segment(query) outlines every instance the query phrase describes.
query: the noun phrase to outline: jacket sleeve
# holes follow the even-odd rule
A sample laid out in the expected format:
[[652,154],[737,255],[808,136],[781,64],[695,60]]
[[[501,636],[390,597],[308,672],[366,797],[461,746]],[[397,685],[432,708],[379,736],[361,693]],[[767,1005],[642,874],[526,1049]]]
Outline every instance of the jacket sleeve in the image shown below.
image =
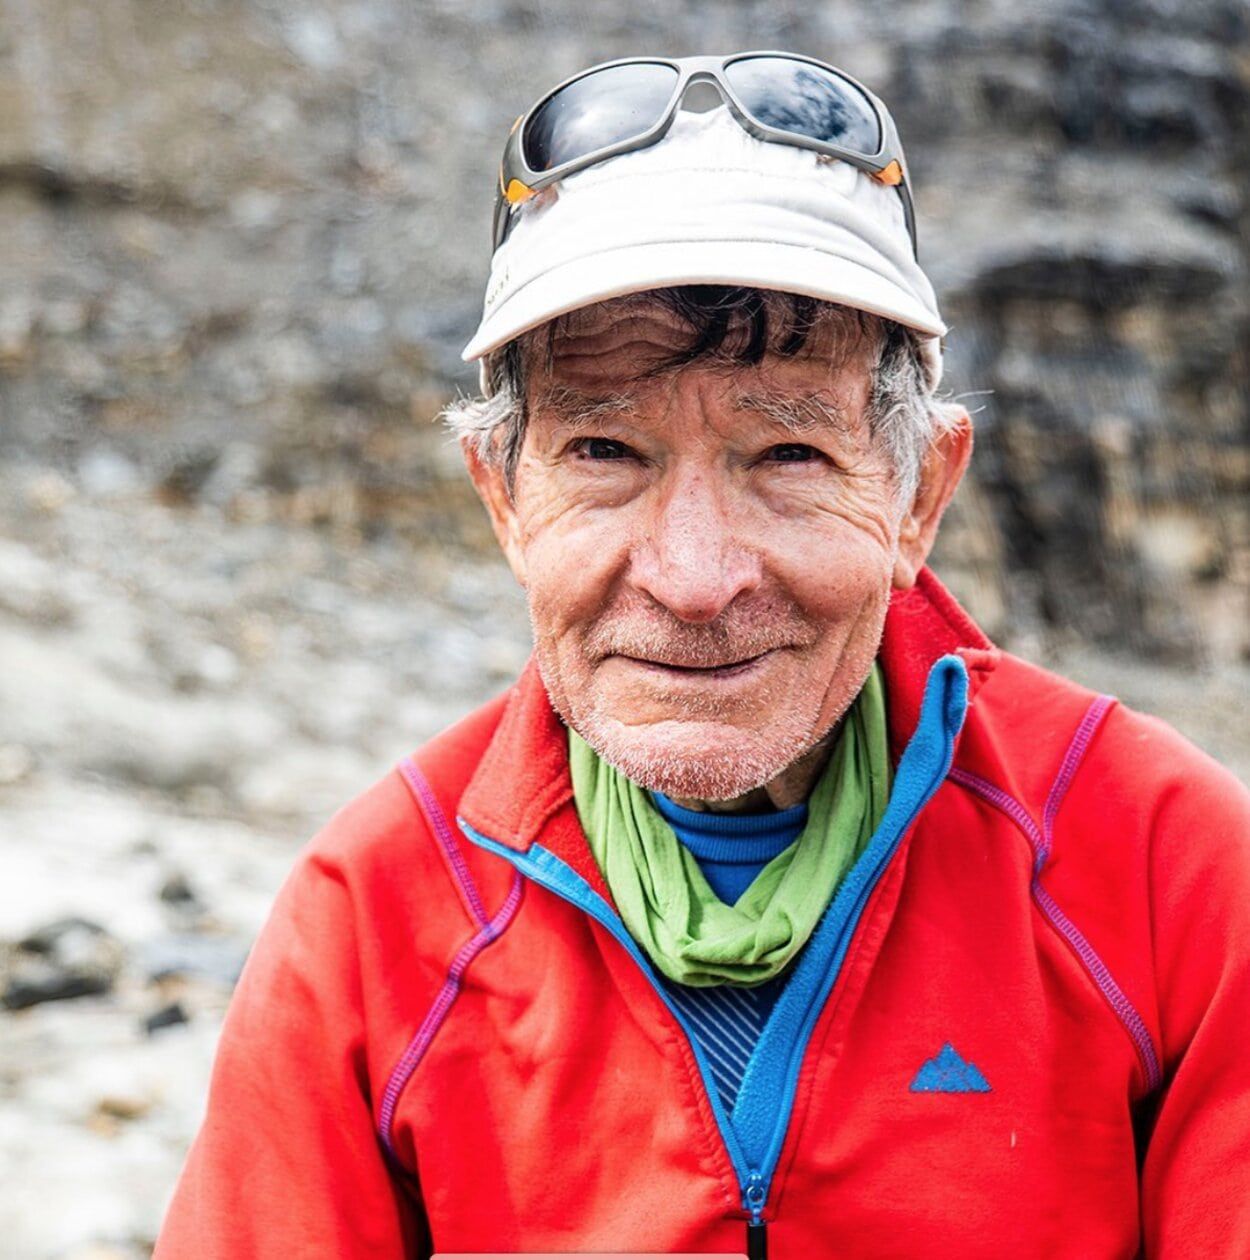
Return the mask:
[[1147,1260],[1171,1260],[1199,1256],[1217,1259],[1250,1256],[1250,794],[1232,775],[1190,748],[1155,809],[1150,872],[1153,940],[1164,1078],[1142,1167],[1142,1220]]
[[357,937],[348,887],[334,861],[318,852],[315,840],[290,872],[247,959],[226,1015],[212,1071],[206,1114],[167,1208],[153,1260],[398,1260],[429,1255],[424,1219],[415,1191],[393,1175],[374,1126],[370,1100]]

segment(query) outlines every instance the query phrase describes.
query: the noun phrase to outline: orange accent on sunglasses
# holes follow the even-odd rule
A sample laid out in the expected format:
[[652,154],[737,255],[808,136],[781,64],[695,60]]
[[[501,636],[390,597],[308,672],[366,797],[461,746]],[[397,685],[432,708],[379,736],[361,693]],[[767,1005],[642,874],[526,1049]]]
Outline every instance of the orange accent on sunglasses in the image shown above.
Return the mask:
[[526,200],[535,195],[535,190],[526,185],[519,180],[514,178],[509,183],[504,191],[504,196],[509,205],[515,205]]
[[880,172],[874,173],[872,177],[882,184],[893,187],[901,183],[904,178],[900,164],[897,160],[893,160]]

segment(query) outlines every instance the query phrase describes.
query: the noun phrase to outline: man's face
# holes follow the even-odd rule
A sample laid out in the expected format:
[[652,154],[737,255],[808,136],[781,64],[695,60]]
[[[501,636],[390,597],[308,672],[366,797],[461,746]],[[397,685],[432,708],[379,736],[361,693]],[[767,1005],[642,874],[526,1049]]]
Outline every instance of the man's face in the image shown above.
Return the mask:
[[876,653],[895,573],[903,511],[890,458],[870,436],[866,413],[870,384],[869,346],[838,346],[818,327],[797,357],[768,353],[758,367],[705,360],[645,375],[690,342],[689,328],[660,305],[647,303],[626,308],[590,307],[556,336],[550,358],[535,353],[527,364],[529,420],[510,499],[497,469],[474,468],[515,573],[527,591],[539,668],[557,711],[598,753],[640,785],[680,798],[728,799],[769,782],[828,734],[859,691]]

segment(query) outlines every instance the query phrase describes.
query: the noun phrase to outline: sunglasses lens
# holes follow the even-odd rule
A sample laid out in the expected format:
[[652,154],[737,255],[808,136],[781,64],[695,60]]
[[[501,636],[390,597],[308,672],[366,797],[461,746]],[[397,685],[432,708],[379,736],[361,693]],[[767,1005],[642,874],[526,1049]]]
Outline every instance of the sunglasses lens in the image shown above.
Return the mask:
[[878,154],[882,143],[881,128],[872,103],[855,85],[812,64],[781,57],[754,57],[732,62],[723,73],[746,111],[764,125],[834,144],[867,156]]
[[540,173],[642,134],[658,122],[679,78],[675,68],[657,63],[638,63],[607,68],[588,74],[556,92],[541,105],[526,125],[522,141],[523,156],[531,169]]

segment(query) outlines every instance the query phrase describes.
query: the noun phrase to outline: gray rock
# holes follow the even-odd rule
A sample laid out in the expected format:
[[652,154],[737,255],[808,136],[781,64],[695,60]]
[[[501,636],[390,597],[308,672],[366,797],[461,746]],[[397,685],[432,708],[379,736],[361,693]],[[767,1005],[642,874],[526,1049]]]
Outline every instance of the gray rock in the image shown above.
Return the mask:
[[108,992],[119,974],[123,959],[123,947],[102,926],[84,918],[70,917],[49,923],[24,936],[9,953],[2,1002],[7,1009],[19,1010],[45,1002]]
[[161,901],[179,907],[198,907],[200,902],[183,872],[172,872],[163,882],[157,895]]
[[164,1028],[189,1023],[190,1017],[180,1002],[176,1001],[165,1005],[145,1017],[143,1021],[143,1028],[148,1035],[152,1035]]

